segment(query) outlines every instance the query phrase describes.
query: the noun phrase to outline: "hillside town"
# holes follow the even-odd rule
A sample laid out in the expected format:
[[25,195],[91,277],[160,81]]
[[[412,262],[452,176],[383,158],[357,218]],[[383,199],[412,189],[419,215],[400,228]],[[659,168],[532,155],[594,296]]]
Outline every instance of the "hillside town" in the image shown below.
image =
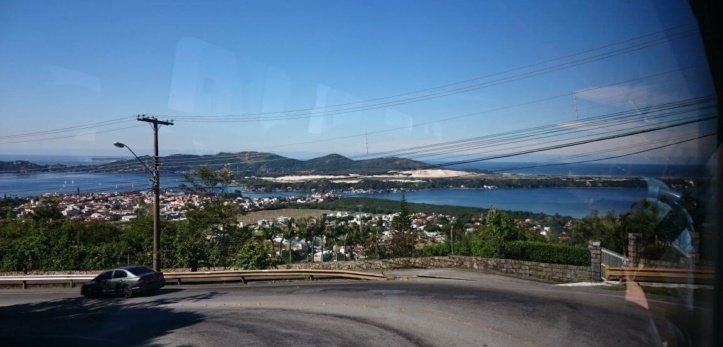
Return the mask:
[[[17,218],[22,218],[31,215],[34,209],[43,204],[43,201],[52,201],[60,211],[62,215],[71,219],[79,219],[87,221],[129,221],[136,217],[140,210],[146,209],[153,204],[153,193],[149,191],[137,191],[133,192],[118,192],[108,193],[104,192],[68,195],[46,194],[38,198],[29,198],[14,209]],[[199,207],[202,201],[198,195],[182,192],[167,190],[160,195],[160,214],[164,219],[173,220],[185,220],[187,209],[191,206]],[[240,213],[261,210],[282,204],[295,203],[320,202],[332,195],[328,194],[311,194],[306,196],[284,198],[271,196],[258,198],[238,197],[234,201],[240,206]]]
[[[393,222],[400,212],[388,213],[375,213],[338,211],[295,218],[282,214],[292,205],[298,208],[341,197],[330,193],[281,197],[277,196],[253,197],[239,196],[230,200],[238,206],[240,216],[259,211],[281,211],[273,218],[239,219],[237,227],[247,229],[256,234],[266,234],[276,256],[281,256],[281,250],[304,251],[310,246],[318,262],[338,255],[347,258],[363,257],[364,247],[358,242],[347,242],[346,238],[357,229],[356,238],[363,239],[365,234],[377,234],[379,243],[390,243],[394,229]],[[150,210],[153,204],[153,193],[149,191],[96,193],[66,195],[48,194],[39,197],[29,198],[13,209],[14,218],[30,218],[37,208],[51,204],[67,219],[88,222],[107,222],[123,224],[129,222]],[[426,245],[444,243],[456,232],[460,235],[473,232],[484,223],[483,216],[474,217],[460,222],[456,216],[433,212],[409,213],[410,229],[415,231],[418,249]],[[160,214],[163,220],[172,222],[186,220],[189,209],[202,207],[202,199],[199,195],[185,192],[166,190],[160,196]],[[551,236],[551,227],[530,218],[513,221],[521,229],[547,239]],[[298,231],[303,228],[299,224],[316,225],[321,222],[324,229],[335,230],[328,233],[334,241],[330,241],[323,237],[304,235]],[[556,234],[555,238],[565,241],[567,237],[565,231]],[[343,242],[330,235],[345,235]],[[292,236],[287,233],[290,227],[297,231]],[[564,228],[570,228],[570,222]]]

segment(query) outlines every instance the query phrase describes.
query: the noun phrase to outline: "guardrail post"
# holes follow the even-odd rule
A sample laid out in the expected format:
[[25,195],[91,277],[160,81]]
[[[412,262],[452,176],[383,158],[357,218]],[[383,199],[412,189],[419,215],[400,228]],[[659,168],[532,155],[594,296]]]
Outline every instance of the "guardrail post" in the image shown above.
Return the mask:
[[588,244],[588,248],[590,252],[591,272],[591,280],[595,282],[602,280],[601,275],[601,248],[600,241],[594,241],[590,240]]
[[243,284],[247,284],[247,282],[244,276],[241,276],[241,280]]
[[177,280],[177,285],[180,286],[182,281],[181,278],[177,278],[176,282]]
[[22,283],[22,287],[23,289],[27,289],[27,281],[23,280]]
[[75,284],[73,280],[71,278],[70,282],[70,286],[71,288],[75,288]]

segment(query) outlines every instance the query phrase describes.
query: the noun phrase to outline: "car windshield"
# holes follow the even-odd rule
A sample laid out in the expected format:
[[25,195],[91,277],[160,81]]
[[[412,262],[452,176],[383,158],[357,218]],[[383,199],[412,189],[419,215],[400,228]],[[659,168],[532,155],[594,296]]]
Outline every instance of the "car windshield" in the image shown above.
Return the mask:
[[723,345],[716,333],[723,309],[718,266],[723,261],[720,111],[720,14],[715,0],[479,1],[400,0],[124,1],[0,0],[0,322],[2,344],[75,345],[114,342],[131,345],[504,345]]

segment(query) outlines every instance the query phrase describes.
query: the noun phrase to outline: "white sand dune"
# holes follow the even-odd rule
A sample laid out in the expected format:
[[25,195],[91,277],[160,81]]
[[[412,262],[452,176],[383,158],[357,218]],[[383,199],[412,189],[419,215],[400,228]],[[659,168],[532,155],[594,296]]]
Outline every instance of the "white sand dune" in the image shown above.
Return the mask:
[[289,183],[316,180],[332,180],[336,182],[356,183],[364,178],[369,178],[398,181],[408,179],[450,178],[459,177],[469,177],[476,176],[481,174],[458,170],[436,169],[423,169],[421,170],[415,170],[403,171],[386,174],[365,176],[366,175],[352,174],[343,176],[335,175],[296,175],[276,177],[259,177],[262,179],[275,182],[285,182]]

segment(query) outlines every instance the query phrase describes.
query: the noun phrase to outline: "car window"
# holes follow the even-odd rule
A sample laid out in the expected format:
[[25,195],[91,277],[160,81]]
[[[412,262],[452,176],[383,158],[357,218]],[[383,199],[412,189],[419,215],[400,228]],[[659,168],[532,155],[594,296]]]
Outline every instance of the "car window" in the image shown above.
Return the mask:
[[121,270],[116,270],[113,275],[113,278],[125,278],[127,277],[127,273],[125,271]]
[[134,268],[129,268],[128,271],[137,276],[138,276],[149,273],[153,273],[154,271],[155,270],[145,267],[132,267]]
[[112,272],[113,271],[108,271],[101,274],[96,277],[96,280],[106,280],[111,278]]

